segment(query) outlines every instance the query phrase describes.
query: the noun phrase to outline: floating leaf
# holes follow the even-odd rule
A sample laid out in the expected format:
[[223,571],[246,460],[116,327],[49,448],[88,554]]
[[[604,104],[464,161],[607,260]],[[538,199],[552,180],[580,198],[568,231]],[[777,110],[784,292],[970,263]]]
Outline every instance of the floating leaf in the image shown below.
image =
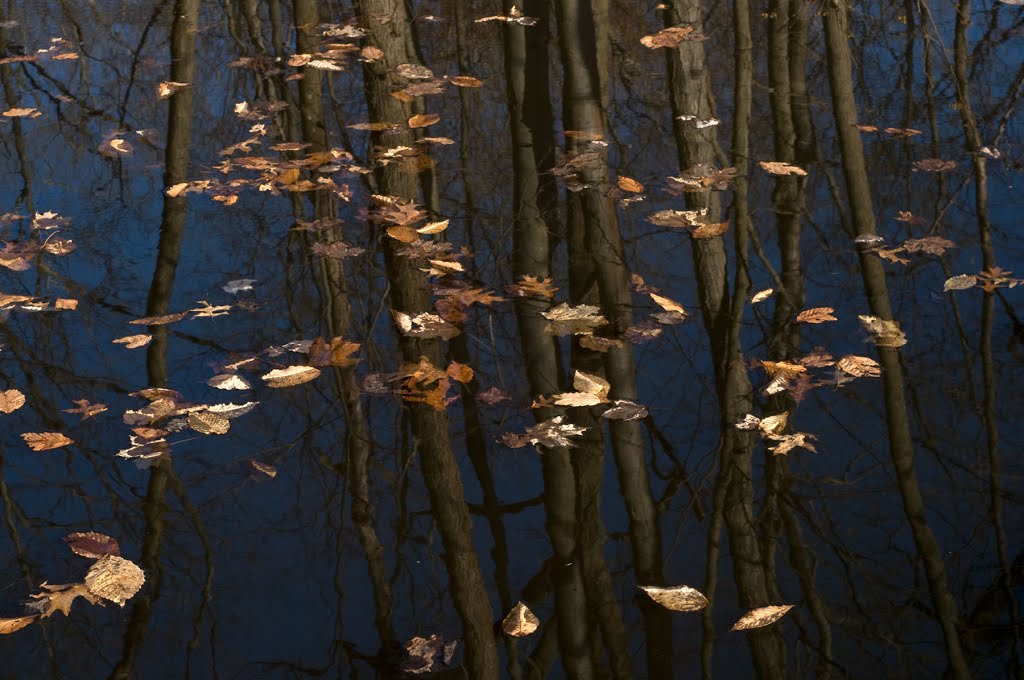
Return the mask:
[[782,413],[762,418],[758,424],[758,428],[764,436],[768,436],[781,433],[785,428],[788,422],[788,412],[782,412]]
[[836,364],[837,369],[855,377],[879,377],[881,368],[878,363],[871,358],[854,355],[846,355],[839,360]]
[[746,630],[764,627],[772,624],[784,617],[794,605],[781,605],[779,606],[770,606],[759,608],[752,610],[746,614],[734,624],[731,630],[736,631]]
[[726,232],[729,225],[729,221],[718,223],[707,223],[699,225],[692,229],[691,236],[696,239],[706,239],[720,236]]
[[321,371],[317,367],[296,365],[285,368],[272,370],[262,377],[269,387],[276,388],[290,387],[314,380],[320,375]]
[[239,279],[227,282],[222,288],[226,293],[236,295],[241,291],[253,291],[253,284],[257,281],[254,279]]
[[222,435],[228,432],[230,428],[230,423],[228,419],[218,414],[207,411],[200,411],[188,414],[187,420],[189,427],[195,431],[205,435],[212,434]]
[[507,447],[518,448],[524,446],[528,443],[548,447],[572,447],[572,443],[568,438],[582,435],[588,429],[571,423],[563,423],[564,417],[560,415],[527,428],[524,436],[511,433],[507,433],[502,437],[502,441]]
[[421,65],[405,63],[395,67],[395,72],[400,76],[409,79],[430,79],[434,78],[433,72],[429,69]]
[[111,537],[97,532],[78,532],[67,535],[64,539],[71,551],[78,555],[92,559],[99,559],[108,555],[120,556],[120,549],[117,541]]
[[485,404],[492,406],[502,402],[510,400],[508,393],[504,390],[498,387],[491,387],[476,394],[476,400]]
[[678,303],[669,298],[653,293],[649,293],[652,300],[667,312],[673,312],[681,315],[685,318],[689,315],[684,308]]
[[437,337],[447,340],[461,333],[460,329],[438,315],[424,312],[413,317],[402,312],[392,310],[393,317],[402,334],[408,336],[430,338]]
[[796,322],[816,324],[838,320],[833,316],[834,308],[830,307],[819,307],[817,308],[811,308],[804,310],[797,315]]
[[916,169],[923,171],[940,173],[952,170],[957,167],[957,162],[950,160],[948,161],[940,159],[930,158],[916,161],[913,164]]
[[410,128],[423,128],[435,124],[440,121],[440,116],[437,114],[430,113],[426,114],[417,114],[410,117],[407,122]]
[[710,601],[699,591],[686,585],[671,587],[639,586],[650,598],[660,605],[670,610],[684,612],[698,611],[706,607]]
[[501,21],[509,23],[514,23],[525,26],[531,26],[537,23],[537,18],[523,16],[517,7],[514,4],[510,9],[508,15],[495,15],[477,19],[476,18],[475,23],[480,23],[492,21]]
[[699,33],[694,33],[693,27],[689,26],[677,26],[664,29],[655,34],[644,36],[639,42],[650,49],[667,48],[675,47],[684,40],[703,40],[704,36]]
[[644,185],[636,180],[626,176],[620,176],[617,181],[618,187],[624,191],[635,193],[640,193],[644,191]]
[[126,601],[135,595],[141,588],[145,581],[144,573],[135,563],[115,555],[107,555],[96,561],[86,574],[85,581],[85,586],[92,595],[108,600],[123,607]]
[[775,292],[773,288],[768,288],[755,293],[752,297],[750,301],[752,305],[761,303],[771,297]]
[[581,305],[571,308],[567,303],[563,303],[541,314],[551,322],[546,327],[546,331],[551,334],[560,336],[570,334],[590,334],[598,327],[608,323],[604,316],[600,315],[600,307],[589,305]]
[[206,381],[208,385],[215,388],[225,390],[245,390],[252,389],[252,386],[243,378],[237,374],[233,373],[215,375]]
[[71,414],[80,414],[83,421],[93,416],[108,410],[107,404],[92,404],[86,399],[72,401],[78,406],[72,409],[65,409],[63,412]]
[[202,307],[187,310],[195,314],[192,318],[213,317],[227,315],[232,307],[232,305],[224,305],[214,306],[205,300],[200,300],[196,302]]
[[32,615],[7,619],[0,619],[0,635],[13,633],[25,627],[35,621],[38,617],[38,615],[34,614]]
[[791,175],[806,176],[807,172],[801,168],[784,162],[771,161],[757,163],[761,168],[770,174],[775,175]]
[[977,283],[977,278],[973,275],[967,274],[964,274],[951,277],[945,281],[943,289],[944,292],[969,289],[975,287]]
[[44,432],[42,433],[25,433],[20,436],[32,450],[37,452],[55,449],[70,445],[74,443],[74,441],[59,433],[53,432]]
[[14,107],[3,112],[2,115],[6,117],[21,117],[36,118],[43,114],[35,108],[22,108]]
[[23,393],[16,389],[8,389],[10,390],[0,391],[0,413],[10,413],[22,407],[25,403],[26,399]]
[[204,410],[210,413],[216,414],[228,419],[233,419],[246,414],[253,410],[260,402],[247,402],[242,404],[236,404],[230,403],[210,405],[206,406]]
[[351,357],[353,353],[359,350],[361,344],[347,341],[340,337],[333,337],[329,343],[322,338],[316,338],[310,345],[308,352],[310,366],[331,366],[344,367],[356,364],[358,359]]
[[170,97],[179,90],[190,86],[189,83],[169,81],[159,83],[157,90],[157,98],[161,100],[166,99]]
[[129,349],[133,349],[145,346],[149,344],[153,338],[153,336],[149,334],[139,334],[135,335],[126,336],[112,340],[116,344],[122,344]]
[[816,449],[810,441],[816,439],[814,435],[806,433],[799,432],[795,433],[782,435],[771,435],[770,439],[778,443],[768,448],[775,455],[784,455],[794,448],[800,447],[816,453]]
[[868,315],[859,315],[858,318],[863,326],[871,335],[876,345],[882,347],[891,347],[895,348],[905,345],[907,342],[905,335],[900,328],[898,322]]
[[254,460],[249,461],[251,467],[257,472],[271,479],[277,476],[277,471],[275,467],[269,464]]
[[506,634],[517,637],[521,637],[529,635],[536,631],[539,625],[539,620],[527,606],[523,602],[519,601],[502,621],[502,629]]
[[645,406],[626,400],[615,400],[612,407],[604,411],[601,415],[602,418],[627,422],[644,419],[648,416],[648,412]]
[[145,317],[127,322],[134,325],[145,325],[154,326],[171,324],[182,320],[188,315],[188,311],[171,314]]
[[89,590],[85,583],[58,585],[51,585],[45,582],[40,585],[42,592],[33,594],[30,597],[37,601],[28,606],[40,611],[40,618],[46,618],[59,611],[66,616],[70,616],[70,610],[73,603],[78,597],[83,597],[92,604],[100,604],[100,598]]
[[480,87],[484,84],[482,81],[476,78],[468,76],[454,76],[449,78],[449,82],[456,86],[460,87],[475,88]]
[[436,634],[426,638],[417,636],[412,638],[403,645],[402,651],[405,655],[397,665],[399,671],[404,674],[421,675],[433,674],[448,667],[453,657],[458,641],[445,642],[441,636]]

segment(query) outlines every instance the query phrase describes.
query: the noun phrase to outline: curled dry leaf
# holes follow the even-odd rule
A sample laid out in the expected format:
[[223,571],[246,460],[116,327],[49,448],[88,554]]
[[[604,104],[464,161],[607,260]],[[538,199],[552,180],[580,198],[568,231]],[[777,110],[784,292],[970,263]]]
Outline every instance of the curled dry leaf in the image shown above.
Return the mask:
[[249,462],[254,471],[271,479],[277,476],[277,469],[272,465],[251,459]]
[[374,46],[366,46],[359,52],[362,59],[368,62],[377,61],[385,56],[382,50]]
[[46,432],[42,433],[25,433],[20,436],[33,451],[45,451],[63,447],[74,443],[74,441],[59,433],[53,432]]
[[768,438],[778,443],[768,448],[775,455],[785,455],[794,448],[800,447],[816,453],[816,449],[812,442],[816,437],[811,434],[798,432],[796,433],[781,435],[772,435]]
[[682,315],[685,317],[689,315],[680,304],[669,298],[651,292],[649,294],[652,300],[667,312],[674,312]]
[[426,114],[417,114],[410,117],[407,122],[410,128],[418,128],[427,127],[440,121],[440,116],[437,114],[430,113]]
[[836,321],[837,319],[833,314],[835,308],[829,307],[820,307],[816,308],[811,308],[804,310],[797,315],[796,322],[816,324],[831,321]]
[[111,537],[97,532],[78,532],[67,535],[64,539],[71,551],[78,555],[92,559],[98,559],[110,555],[120,556],[120,549],[117,541]]
[[183,88],[190,87],[189,83],[169,81],[159,83],[157,90],[157,97],[161,100],[169,98],[177,91]]
[[506,634],[516,637],[521,637],[529,635],[536,631],[539,626],[539,620],[527,606],[523,602],[519,601],[502,621],[502,629]]
[[22,407],[25,403],[25,395],[16,389],[8,389],[10,390],[0,391],[0,413],[10,413]]
[[134,563],[129,560],[113,555],[102,557],[96,561],[86,574],[85,586],[92,595],[108,600],[123,607],[126,601],[135,595],[141,588],[145,581],[145,576],[142,570]]
[[644,191],[644,185],[636,180],[626,176],[620,176],[617,181],[618,187],[624,191],[635,193],[640,193]]
[[737,631],[747,630],[764,627],[772,624],[784,617],[794,605],[782,605],[778,606],[770,606],[753,609],[738,620],[730,630]]
[[269,387],[276,388],[290,387],[314,380],[319,376],[321,372],[318,368],[310,366],[301,366],[298,365],[285,368],[273,370],[261,377]]
[[441,221],[433,222],[427,224],[415,230],[417,233],[426,235],[440,233],[446,230],[449,224],[449,220],[445,220]]
[[133,349],[143,347],[149,344],[152,339],[152,335],[148,334],[139,334],[135,335],[125,336],[112,340],[116,344],[122,344],[129,349]]
[[2,115],[6,117],[19,117],[36,118],[43,114],[35,108],[22,108],[14,107],[3,112]]
[[670,610],[683,612],[698,611],[706,607],[709,602],[701,592],[689,586],[682,585],[673,587],[639,586],[650,598],[660,605]]

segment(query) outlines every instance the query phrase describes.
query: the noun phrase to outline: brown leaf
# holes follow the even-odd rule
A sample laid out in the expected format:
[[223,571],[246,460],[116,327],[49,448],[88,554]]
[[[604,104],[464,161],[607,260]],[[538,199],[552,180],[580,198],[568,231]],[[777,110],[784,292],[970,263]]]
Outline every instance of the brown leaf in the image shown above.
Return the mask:
[[666,48],[670,48],[674,47],[684,40],[701,40],[705,37],[698,33],[694,33],[693,27],[687,26],[677,26],[664,29],[655,34],[644,36],[640,42],[645,46],[651,49]]
[[440,233],[446,230],[449,224],[449,220],[442,220],[444,221],[431,222],[415,230],[417,233],[427,235]]
[[930,158],[916,161],[913,164],[915,168],[922,171],[939,173],[954,170],[957,166],[957,162],[950,160],[948,161],[940,159]]
[[600,310],[597,306],[583,305],[571,307],[565,302],[541,314],[550,321],[545,328],[548,333],[561,336],[569,334],[588,334],[593,333],[594,329],[609,323],[603,316],[599,314]]
[[74,441],[59,433],[51,432],[46,432],[42,433],[25,433],[20,436],[33,451],[45,451],[63,447],[74,443]]
[[365,46],[360,52],[360,56],[367,62],[377,61],[385,56],[382,50],[374,46]]
[[32,615],[7,619],[0,619],[0,635],[13,633],[25,627],[36,620],[38,616],[34,614]]
[[333,338],[329,343],[322,338],[316,338],[310,345],[308,354],[310,366],[331,366],[344,367],[356,364],[358,359],[351,357],[353,353],[359,350],[361,344],[344,340],[341,336]]
[[726,232],[729,225],[729,221],[718,223],[710,223],[702,224],[696,227],[690,232],[692,237],[696,239],[706,239],[720,236]]
[[54,309],[61,310],[76,310],[79,304],[78,300],[72,299],[59,298],[54,301]]
[[419,239],[419,235],[416,230],[410,227],[402,225],[390,225],[385,229],[387,236],[404,243],[413,243]]
[[191,86],[187,83],[170,81],[160,82],[157,88],[157,98],[160,100],[166,99],[170,97],[179,90]]
[[83,421],[93,416],[108,410],[107,404],[92,404],[86,399],[72,401],[78,406],[72,409],[65,409],[63,412],[71,414],[80,414]]
[[553,283],[551,278],[540,279],[539,277],[527,275],[523,275],[520,280],[516,283],[506,287],[507,290],[517,296],[526,296],[533,295],[550,299],[558,289]]
[[2,115],[6,117],[21,117],[36,118],[43,114],[35,108],[11,108],[3,112]]
[[804,310],[797,315],[796,322],[816,324],[831,321],[836,321],[837,319],[833,314],[835,308],[829,307],[821,307],[817,308],[811,308]]
[[430,126],[440,121],[440,116],[437,114],[430,113],[426,114],[417,114],[410,117],[407,122],[410,128],[421,128]]
[[430,79],[434,77],[433,71],[421,65],[405,63],[395,67],[395,73],[402,77],[409,79]]
[[685,309],[678,303],[666,297],[653,293],[648,293],[654,302],[658,304],[661,308],[667,312],[675,312],[683,315],[684,317],[689,315],[688,314]]
[[249,461],[251,467],[256,471],[272,479],[277,476],[277,469],[272,465],[254,460]]
[[87,573],[84,584],[91,595],[111,601],[123,607],[126,601],[135,595],[141,588],[145,581],[145,576],[142,570],[134,563],[129,560],[113,555],[102,557],[94,563]]
[[100,603],[99,597],[91,593],[85,583],[52,585],[45,582],[40,585],[44,592],[33,594],[29,597],[39,601],[31,606],[40,610],[40,618],[46,618],[58,611],[69,617],[71,607],[75,599],[83,597],[92,604]]
[[219,435],[227,433],[230,428],[230,423],[228,419],[220,415],[206,411],[188,413],[187,421],[190,428],[201,434],[215,434]]
[[523,602],[519,601],[502,621],[502,630],[507,634],[516,637],[521,637],[529,635],[536,631],[540,623],[538,619]]
[[153,326],[171,324],[182,320],[188,315],[188,311],[171,314],[144,317],[127,322],[134,325],[148,325]]
[[10,390],[0,391],[0,413],[10,413],[22,407],[26,400],[24,394],[16,389],[8,389]]
[[758,608],[750,611],[734,624],[731,630],[736,631],[746,630],[764,627],[776,622],[788,613],[788,611],[795,605],[782,605],[780,606],[770,606]]
[[112,341],[116,344],[122,344],[129,349],[133,349],[145,346],[152,340],[152,335],[146,334],[136,334],[138,335],[123,336]]
[[977,283],[977,279],[974,275],[966,274],[951,277],[945,281],[943,289],[944,292],[959,290],[964,290],[975,287]]
[[768,173],[774,175],[791,175],[806,176],[807,172],[801,168],[784,162],[774,161],[768,161],[766,162],[759,162],[759,166]]
[[120,556],[120,549],[117,541],[111,537],[97,532],[78,532],[67,535],[64,539],[71,551],[78,555],[92,559],[98,559],[108,555]]
[[468,365],[452,361],[446,369],[446,373],[455,380],[463,384],[466,384],[472,381],[474,376],[474,370]]
[[480,87],[484,84],[482,81],[476,78],[468,76],[454,76],[449,78],[449,82],[456,86],[461,87],[475,88]]
[[626,176],[619,176],[617,183],[618,187],[624,191],[635,193],[640,193],[644,191],[644,185],[636,180]]
[[261,377],[269,387],[276,388],[290,387],[314,380],[320,375],[321,371],[315,367],[298,365],[285,368],[273,370]]
[[854,355],[846,355],[839,360],[836,364],[837,369],[855,377],[878,377],[880,374],[880,367],[878,363],[871,358]]
[[710,601],[699,591],[686,585],[671,587],[639,586],[653,601],[670,610],[684,612],[698,611],[706,607]]
[[817,451],[811,441],[817,438],[815,436],[807,433],[798,432],[796,433],[770,436],[771,439],[778,443],[768,449],[775,455],[784,455],[794,448],[799,447],[815,452]]

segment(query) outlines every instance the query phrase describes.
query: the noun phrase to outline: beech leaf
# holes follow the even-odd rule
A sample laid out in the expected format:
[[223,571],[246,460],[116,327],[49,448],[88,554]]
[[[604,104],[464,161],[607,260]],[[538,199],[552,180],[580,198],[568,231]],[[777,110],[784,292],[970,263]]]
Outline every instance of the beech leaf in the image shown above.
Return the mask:
[[738,620],[730,630],[737,631],[741,631],[764,627],[772,624],[779,620],[787,614],[794,605],[782,605],[778,606],[770,606],[753,609]]

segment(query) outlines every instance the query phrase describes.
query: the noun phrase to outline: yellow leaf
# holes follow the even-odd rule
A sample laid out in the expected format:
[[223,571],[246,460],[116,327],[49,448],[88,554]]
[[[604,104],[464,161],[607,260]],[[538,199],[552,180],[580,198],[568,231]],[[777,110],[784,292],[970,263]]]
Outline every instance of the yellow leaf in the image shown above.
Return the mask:
[[515,606],[502,621],[502,628],[505,633],[512,636],[520,637],[529,635],[536,631],[540,623],[538,619],[529,609],[524,603],[520,601]]
[[411,116],[408,120],[408,126],[411,128],[420,128],[432,125],[440,121],[440,115],[431,113],[429,114],[418,114]]

